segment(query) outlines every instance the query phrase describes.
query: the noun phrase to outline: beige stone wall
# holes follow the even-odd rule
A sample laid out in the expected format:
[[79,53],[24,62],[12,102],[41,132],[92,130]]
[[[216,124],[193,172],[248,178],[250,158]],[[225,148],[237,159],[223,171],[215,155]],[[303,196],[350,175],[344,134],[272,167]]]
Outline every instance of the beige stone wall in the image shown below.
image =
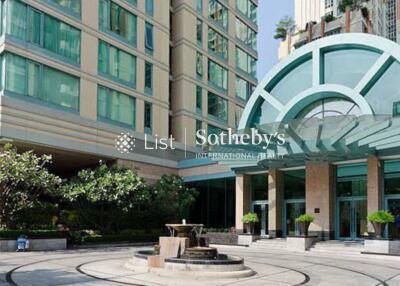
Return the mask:
[[282,235],[282,225],[283,205],[284,187],[284,183],[283,172],[279,170],[274,169],[270,169],[268,175],[268,203],[269,201],[268,208],[268,232],[270,237],[278,237]]
[[242,219],[243,215],[250,211],[251,197],[250,175],[241,174],[236,175],[236,180],[235,195],[236,199],[235,224],[236,230],[240,232],[244,229]]
[[[315,218],[314,222],[310,225],[310,232],[322,235],[326,238],[333,238],[333,234],[335,227],[334,223],[335,209],[335,184],[336,180],[335,173],[335,167],[327,163],[310,163],[306,165],[306,213],[314,216]],[[314,212],[319,208],[319,213]]]
[[[383,162],[379,160],[379,158],[375,156],[369,156],[367,159],[367,167],[368,171],[367,180],[367,210],[368,214],[379,210],[383,208],[383,204],[382,201],[384,189]],[[368,222],[368,232],[374,232],[372,224]]]

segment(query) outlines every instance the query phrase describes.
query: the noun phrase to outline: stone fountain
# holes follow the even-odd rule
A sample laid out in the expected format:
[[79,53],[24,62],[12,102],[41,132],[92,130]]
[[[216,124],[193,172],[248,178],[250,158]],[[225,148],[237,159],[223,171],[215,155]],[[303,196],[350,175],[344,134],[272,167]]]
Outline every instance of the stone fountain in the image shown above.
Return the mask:
[[219,254],[217,248],[211,247],[207,245],[200,245],[199,236],[201,235],[203,224],[189,224],[183,223],[181,224],[167,224],[166,226],[170,232],[170,237],[159,237],[159,246],[153,250],[138,251],[130,261],[125,265],[130,269],[136,271],[141,271],[154,272],[158,275],[170,275],[180,273],[186,275],[190,274],[199,277],[214,277],[218,274],[218,277],[234,278],[247,277],[255,274],[253,271],[245,266],[242,258],[223,254]]

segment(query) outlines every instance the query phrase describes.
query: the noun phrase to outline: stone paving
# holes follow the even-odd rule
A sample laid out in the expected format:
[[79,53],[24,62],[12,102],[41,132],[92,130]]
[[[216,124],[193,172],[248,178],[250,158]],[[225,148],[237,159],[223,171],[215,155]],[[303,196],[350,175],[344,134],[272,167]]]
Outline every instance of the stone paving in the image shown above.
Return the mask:
[[282,250],[258,251],[242,247],[218,247],[220,252],[244,257],[246,265],[254,270],[257,274],[249,278],[233,279],[201,279],[182,277],[162,277],[145,272],[136,273],[126,269],[124,264],[138,248],[115,248],[102,249],[74,250],[51,252],[0,253],[0,286],[11,285],[18,286],[77,285],[97,286],[106,285],[152,285],[156,286],[165,285],[174,285],[178,286],[189,285],[244,285],[248,286],[259,285],[355,285],[359,286],[374,285],[400,285],[400,257],[395,257],[368,255],[339,255],[306,253],[295,253]]

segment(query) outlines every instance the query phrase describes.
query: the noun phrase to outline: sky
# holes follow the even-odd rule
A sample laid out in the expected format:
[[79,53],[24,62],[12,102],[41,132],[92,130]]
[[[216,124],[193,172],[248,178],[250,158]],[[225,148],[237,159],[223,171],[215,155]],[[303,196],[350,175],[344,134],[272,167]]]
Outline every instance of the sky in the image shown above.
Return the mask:
[[259,59],[257,65],[257,77],[259,82],[266,74],[278,61],[278,49],[280,40],[275,40],[273,37],[276,24],[284,15],[294,16],[294,0],[259,0],[258,15],[258,25],[259,31],[257,40]]

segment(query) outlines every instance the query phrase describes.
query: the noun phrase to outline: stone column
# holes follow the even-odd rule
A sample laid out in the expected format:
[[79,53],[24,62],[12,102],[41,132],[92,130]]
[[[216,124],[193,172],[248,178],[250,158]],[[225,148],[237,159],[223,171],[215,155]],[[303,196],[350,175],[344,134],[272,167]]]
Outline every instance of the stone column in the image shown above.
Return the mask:
[[335,214],[335,190],[336,176],[335,167],[327,163],[308,163],[306,166],[306,213],[314,216],[315,218],[314,222],[310,225],[309,232],[312,235],[317,235],[324,239],[334,239],[334,226],[335,222],[334,218]]
[[[367,210],[368,214],[382,209],[383,185],[383,163],[375,156],[369,156],[367,159],[367,173],[368,171],[367,178]],[[368,222],[368,231],[371,235],[374,231],[372,224]]]
[[251,197],[250,176],[245,174],[236,174],[236,185],[235,189],[236,199],[236,208],[235,217],[236,215],[235,224],[236,230],[239,232],[243,232],[242,216],[250,211]]
[[268,180],[268,229],[269,237],[274,238],[282,236],[282,216],[284,189],[283,172],[275,169],[269,169]]

